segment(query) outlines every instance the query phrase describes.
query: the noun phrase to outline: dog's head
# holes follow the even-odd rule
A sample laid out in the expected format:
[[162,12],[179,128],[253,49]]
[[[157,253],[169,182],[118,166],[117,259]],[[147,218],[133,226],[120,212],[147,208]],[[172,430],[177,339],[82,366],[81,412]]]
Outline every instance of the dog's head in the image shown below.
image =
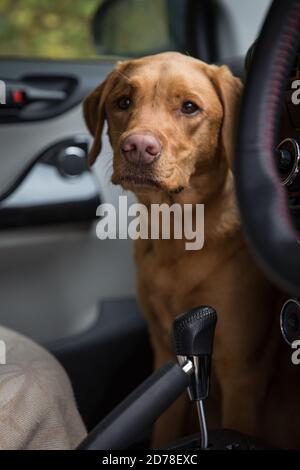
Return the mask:
[[210,191],[211,178],[221,168],[228,168],[233,154],[235,119],[242,86],[240,80],[233,76],[226,66],[208,65],[200,61],[178,53],[164,53],[119,63],[101,85],[87,97],[84,103],[84,114],[87,125],[94,139],[89,158],[90,166],[94,163],[101,149],[101,137],[104,123],[107,119],[109,137],[114,153],[112,182],[138,193],[153,191],[163,191],[169,193],[177,193],[183,190],[197,186],[204,196]]

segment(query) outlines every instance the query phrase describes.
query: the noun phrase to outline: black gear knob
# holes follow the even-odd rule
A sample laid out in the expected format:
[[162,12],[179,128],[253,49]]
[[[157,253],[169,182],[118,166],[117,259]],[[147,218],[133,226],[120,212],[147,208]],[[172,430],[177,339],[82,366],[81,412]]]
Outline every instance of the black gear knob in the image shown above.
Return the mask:
[[193,309],[176,317],[173,323],[173,343],[174,351],[177,356],[211,356],[212,354],[214,334],[217,320],[217,313],[211,306],[202,306]]
[[203,401],[208,397],[210,382],[211,359],[212,353],[214,336],[217,319],[217,313],[211,306],[202,306],[193,309],[177,317],[173,323],[173,342],[175,353],[177,356],[179,364],[183,365],[189,359],[193,365],[193,372],[190,379],[190,384],[188,388],[190,399],[196,402],[201,434],[201,448],[204,449],[208,447],[208,438],[206,421]]
[[194,308],[176,318],[173,323],[173,339],[174,351],[180,364],[189,359],[193,362],[194,368],[194,373],[191,380],[191,384],[189,388],[189,395],[192,400],[203,400],[207,398],[209,391],[210,380],[211,360],[215,328],[217,320],[217,313],[211,306],[203,306]]

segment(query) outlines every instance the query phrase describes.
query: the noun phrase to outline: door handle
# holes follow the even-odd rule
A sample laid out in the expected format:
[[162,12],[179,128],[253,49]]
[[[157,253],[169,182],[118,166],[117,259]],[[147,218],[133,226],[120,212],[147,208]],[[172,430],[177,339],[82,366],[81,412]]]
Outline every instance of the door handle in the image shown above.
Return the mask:
[[17,122],[25,122],[53,118],[65,112],[72,107],[80,103],[86,93],[79,81],[75,76],[69,76],[49,74],[41,75],[36,74],[34,75],[27,75],[14,79],[5,79],[6,95],[6,104],[0,105],[0,123]]
[[50,90],[38,88],[31,86],[26,85],[24,88],[24,92],[27,99],[27,101],[62,101],[66,99],[68,94],[64,91],[58,90]]
[[62,90],[53,90],[35,87],[30,85],[24,84],[21,82],[19,83],[7,84],[7,98],[6,107],[16,107],[21,108],[33,102],[39,101],[48,102],[59,102],[64,101],[67,97],[67,93]]

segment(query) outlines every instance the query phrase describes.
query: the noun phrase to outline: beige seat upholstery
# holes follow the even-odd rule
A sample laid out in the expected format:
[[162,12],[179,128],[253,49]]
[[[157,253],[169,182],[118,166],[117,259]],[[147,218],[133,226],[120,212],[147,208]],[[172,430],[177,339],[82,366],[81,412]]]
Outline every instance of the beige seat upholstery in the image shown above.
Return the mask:
[[[86,435],[86,430],[77,409],[70,382],[65,372],[56,359],[44,349],[27,338],[8,329],[0,327],[1,354],[0,359],[0,449],[74,449]],[[6,355],[6,364],[3,363]]]

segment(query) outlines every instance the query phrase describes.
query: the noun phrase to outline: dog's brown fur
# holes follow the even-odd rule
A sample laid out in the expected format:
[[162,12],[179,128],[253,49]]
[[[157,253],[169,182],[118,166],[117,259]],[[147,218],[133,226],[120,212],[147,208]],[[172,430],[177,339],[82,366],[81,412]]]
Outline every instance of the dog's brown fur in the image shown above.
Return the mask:
[[[185,240],[137,240],[135,244],[139,301],[150,327],[157,367],[173,357],[169,337],[171,323],[175,316],[190,308],[204,304],[212,305],[219,312],[214,346],[212,388],[208,408],[210,426],[231,428],[263,438],[276,445],[286,447],[298,447],[300,440],[298,428],[300,407],[297,396],[300,374],[291,364],[290,351],[280,336],[279,324],[280,294],[263,275],[248,252],[241,230],[235,199],[231,166],[233,151],[235,120],[242,87],[240,80],[234,77],[226,66],[219,67],[176,53],[165,53],[136,60],[119,63],[107,78],[84,102],[84,112],[87,124],[95,139],[90,153],[90,165],[94,162],[101,149],[101,135],[105,118],[108,122],[109,138],[114,152],[112,181],[134,192],[140,201],[148,206],[152,203],[205,203],[205,245],[201,251],[185,251]],[[163,149],[161,156],[147,171],[131,167],[120,154],[120,144],[131,133],[150,133],[158,139]],[[182,396],[157,422],[154,445],[161,445],[189,432],[194,425],[188,399]],[[185,116],[180,111],[182,101],[193,100],[202,110],[194,116]],[[132,98],[132,104],[126,112],[117,108],[116,100],[123,95]]]

